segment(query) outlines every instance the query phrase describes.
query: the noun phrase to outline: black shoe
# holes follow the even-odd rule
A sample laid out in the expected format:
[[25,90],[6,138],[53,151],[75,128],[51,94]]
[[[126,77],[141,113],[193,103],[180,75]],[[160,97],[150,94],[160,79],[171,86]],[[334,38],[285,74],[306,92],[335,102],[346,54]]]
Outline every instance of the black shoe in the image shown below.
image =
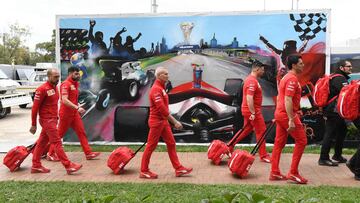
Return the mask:
[[354,179],[358,181],[360,181],[360,174],[356,175],[355,175]]
[[338,163],[333,162],[330,160],[325,160],[319,159],[318,164],[322,166],[338,166]]
[[[351,166],[350,161],[348,161],[347,160],[346,165],[352,173],[356,174],[356,173],[355,169]],[[355,174],[355,176],[356,176],[356,175]]]
[[333,156],[332,159],[339,163],[346,163],[347,161],[347,159],[342,156]]

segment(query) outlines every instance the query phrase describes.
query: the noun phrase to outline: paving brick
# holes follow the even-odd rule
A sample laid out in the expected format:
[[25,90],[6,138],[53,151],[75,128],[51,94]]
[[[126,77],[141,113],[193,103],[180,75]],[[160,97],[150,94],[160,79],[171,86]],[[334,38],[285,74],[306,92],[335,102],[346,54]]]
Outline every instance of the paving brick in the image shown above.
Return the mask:
[[[102,153],[98,159],[94,160],[86,160],[83,153],[79,152],[68,152],[69,160],[83,164],[83,168],[79,172],[72,175],[67,175],[65,170],[60,162],[50,162],[42,160],[43,165],[51,169],[51,172],[47,174],[30,174],[31,162],[31,155],[24,161],[20,170],[13,173],[9,172],[5,166],[0,166],[0,181],[12,180],[21,181],[19,180],[34,181],[63,181],[96,182],[126,182],[145,183],[149,182],[162,183],[182,183],[205,184],[248,184],[285,185],[290,184],[285,181],[268,181],[270,164],[260,162],[258,156],[256,159],[250,171],[249,175],[245,179],[241,179],[231,174],[227,165],[226,157],[220,166],[213,165],[206,157],[206,152],[178,153],[179,158],[182,164],[186,166],[190,166],[194,168],[193,172],[187,176],[183,177],[176,177],[168,157],[168,154],[164,152],[154,152],[150,164],[150,169],[159,174],[159,178],[155,180],[139,179],[139,172],[142,153],[140,151],[128,164],[125,168],[125,173],[120,175],[114,175],[110,169],[106,165],[107,159],[110,153]],[[315,186],[322,185],[345,186],[357,187],[360,186],[360,182],[354,180],[352,173],[342,164],[338,167],[326,167],[317,165],[318,155],[312,154],[304,154],[300,164],[300,173],[309,180],[309,185]],[[286,174],[290,166],[291,158],[291,154],[283,154],[281,158],[280,165],[282,173]],[[1,160],[6,154],[0,154]]]

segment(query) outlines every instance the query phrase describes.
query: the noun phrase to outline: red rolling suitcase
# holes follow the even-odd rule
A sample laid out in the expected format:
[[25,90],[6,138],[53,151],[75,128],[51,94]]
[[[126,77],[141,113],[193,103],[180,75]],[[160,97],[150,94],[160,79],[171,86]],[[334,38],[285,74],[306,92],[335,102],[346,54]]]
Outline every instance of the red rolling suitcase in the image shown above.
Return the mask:
[[224,155],[226,155],[230,157],[230,152],[229,147],[236,139],[241,133],[242,132],[244,128],[243,128],[239,130],[227,144],[220,140],[215,140],[210,144],[207,152],[208,158],[208,159],[212,160],[212,161],[215,165],[219,165]]
[[124,172],[124,168],[126,165],[136,154],[146,143],[146,141],[143,145],[138,148],[135,152],[131,149],[127,147],[119,147],[113,151],[109,157],[107,162],[107,166],[112,170],[114,174],[120,174]]
[[255,155],[258,150],[260,146],[265,140],[266,136],[271,130],[275,124],[274,120],[264,133],[253,149],[250,154],[248,151],[238,149],[233,152],[229,160],[228,161],[228,165],[231,172],[236,174],[241,178],[243,178],[247,176],[250,169],[255,159]]
[[8,167],[11,172],[13,172],[20,168],[20,166],[22,163],[32,151],[34,148],[36,144],[33,144],[26,147],[24,146],[17,146],[11,149],[5,156],[3,160],[3,164]]

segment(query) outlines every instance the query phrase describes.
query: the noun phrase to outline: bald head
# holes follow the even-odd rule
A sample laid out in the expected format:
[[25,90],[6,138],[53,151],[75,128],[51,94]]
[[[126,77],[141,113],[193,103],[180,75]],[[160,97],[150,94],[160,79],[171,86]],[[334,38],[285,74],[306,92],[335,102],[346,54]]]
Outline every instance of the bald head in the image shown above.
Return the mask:
[[52,84],[55,85],[59,82],[60,75],[58,69],[56,68],[51,68],[47,70],[48,81]]
[[47,75],[48,77],[52,75],[52,74],[56,72],[59,73],[58,69],[54,68],[49,68],[47,71]]
[[163,67],[157,67],[155,71],[155,75],[156,79],[158,79],[165,82],[168,80],[168,72],[167,68]]

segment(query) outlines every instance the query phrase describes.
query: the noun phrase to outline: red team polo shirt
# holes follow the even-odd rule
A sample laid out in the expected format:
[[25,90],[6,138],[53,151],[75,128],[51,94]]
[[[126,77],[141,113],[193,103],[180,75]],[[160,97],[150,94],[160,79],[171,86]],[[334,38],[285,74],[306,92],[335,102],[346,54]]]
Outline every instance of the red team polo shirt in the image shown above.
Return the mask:
[[283,78],[280,83],[279,88],[279,92],[277,101],[277,105],[276,109],[275,114],[285,114],[286,116],[285,100],[285,96],[289,96],[292,97],[293,106],[293,110],[294,116],[300,110],[301,90],[301,86],[295,74],[291,72],[288,72]]
[[256,114],[261,113],[262,97],[262,89],[258,81],[255,76],[249,75],[245,80],[243,88],[242,110],[242,113],[249,114],[251,114],[247,103],[246,96],[249,95],[253,96],[254,100],[254,104],[255,112]]
[[165,83],[157,79],[154,83],[151,89],[149,94],[150,102],[150,108],[149,125],[155,124],[159,121],[167,120],[169,115],[169,107],[168,109],[169,101],[168,96],[164,88],[165,88]]
[[[74,81],[71,77],[68,77],[61,85],[60,89],[61,99],[63,95],[67,95],[69,100],[70,101],[74,104],[77,105],[78,103],[78,99],[79,93],[78,89],[79,83],[78,81]],[[66,115],[69,116],[73,116],[78,112],[77,109],[67,106],[62,102],[61,101],[60,109],[60,113],[59,111],[60,116]]]
[[37,88],[35,93],[33,106],[32,109],[32,126],[36,126],[37,120],[37,114],[39,111],[39,115],[40,119],[49,119],[58,118],[58,100],[59,98],[58,91],[55,85],[53,85],[49,82],[44,83],[44,84]]

